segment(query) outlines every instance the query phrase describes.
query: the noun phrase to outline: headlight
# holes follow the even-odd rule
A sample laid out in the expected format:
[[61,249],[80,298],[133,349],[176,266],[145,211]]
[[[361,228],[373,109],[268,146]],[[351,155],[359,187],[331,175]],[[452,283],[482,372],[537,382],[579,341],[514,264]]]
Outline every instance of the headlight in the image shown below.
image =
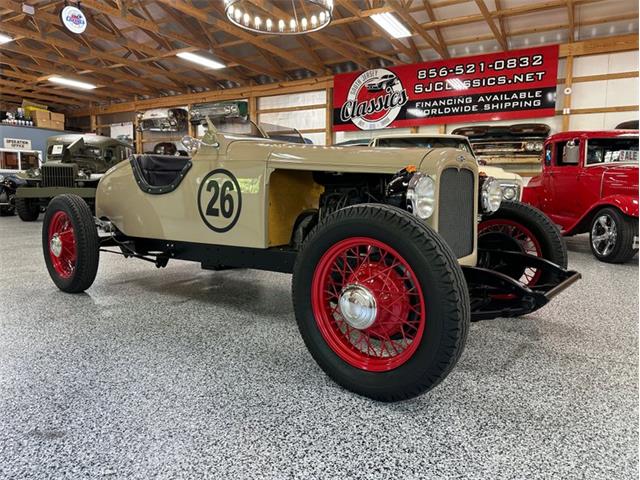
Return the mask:
[[498,181],[492,177],[487,177],[482,184],[481,195],[481,206],[484,213],[492,213],[498,210],[502,201],[503,195],[502,189]]
[[422,219],[427,219],[434,213],[435,199],[435,183],[432,178],[425,174],[419,172],[414,174],[410,181],[407,190],[407,200],[411,202],[412,210],[415,215]]
[[502,184],[501,187],[504,200],[519,200],[519,186],[512,184]]

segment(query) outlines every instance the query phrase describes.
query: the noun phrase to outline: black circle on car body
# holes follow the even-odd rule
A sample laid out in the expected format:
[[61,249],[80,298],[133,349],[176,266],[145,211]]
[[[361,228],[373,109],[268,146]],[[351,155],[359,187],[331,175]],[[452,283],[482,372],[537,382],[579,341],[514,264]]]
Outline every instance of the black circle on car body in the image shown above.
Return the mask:
[[238,220],[241,212],[242,202],[242,196],[239,183],[235,176],[230,171],[220,168],[210,172],[205,176],[198,189],[198,207],[201,218],[207,227],[212,230],[219,233],[223,233],[228,231],[234,227]]

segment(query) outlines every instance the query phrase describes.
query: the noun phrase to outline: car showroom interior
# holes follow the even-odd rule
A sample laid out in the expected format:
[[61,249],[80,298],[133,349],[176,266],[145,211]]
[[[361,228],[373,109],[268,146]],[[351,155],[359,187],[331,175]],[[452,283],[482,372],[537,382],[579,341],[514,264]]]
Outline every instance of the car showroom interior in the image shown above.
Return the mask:
[[0,478],[5,479],[604,479],[639,478],[639,172],[639,4],[625,0],[0,0]]

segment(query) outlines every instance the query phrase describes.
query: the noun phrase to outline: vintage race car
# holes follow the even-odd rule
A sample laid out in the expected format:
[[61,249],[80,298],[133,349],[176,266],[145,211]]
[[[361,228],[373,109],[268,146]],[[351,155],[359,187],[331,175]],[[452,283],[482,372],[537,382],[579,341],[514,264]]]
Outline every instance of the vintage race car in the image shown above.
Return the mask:
[[[324,147],[239,135],[226,133],[209,122],[207,134],[200,140],[184,139],[194,157],[138,155],[106,172],[98,187],[95,218],[82,200],[69,194],[55,198],[47,210],[43,227],[44,258],[52,280],[63,292],[84,292],[95,280],[101,250],[117,251],[126,257],[144,259],[164,268],[171,259],[196,261],[205,269],[244,267],[291,273],[294,312],[301,335],[315,360],[335,381],[354,392],[386,402],[413,397],[434,387],[451,371],[463,351],[470,321],[499,317],[514,317],[536,311],[580,276],[539,256],[527,255],[515,241],[512,250],[477,249],[477,218],[499,210],[502,198],[500,186],[492,178],[478,176],[478,164],[470,154],[454,149],[398,149],[391,154],[387,149]],[[517,217],[545,243],[552,234],[539,219]],[[529,273],[536,281],[520,282]]]

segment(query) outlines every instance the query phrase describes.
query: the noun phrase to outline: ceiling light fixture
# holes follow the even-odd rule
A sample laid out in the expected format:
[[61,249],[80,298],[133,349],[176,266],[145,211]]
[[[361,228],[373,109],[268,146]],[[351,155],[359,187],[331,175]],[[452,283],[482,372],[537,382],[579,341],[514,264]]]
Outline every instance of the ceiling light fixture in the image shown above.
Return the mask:
[[332,19],[334,4],[334,0],[274,0],[258,2],[247,0],[224,0],[226,16],[230,22],[239,27],[256,33],[280,35],[294,35],[315,32],[324,28],[329,25]]
[[181,58],[203,66],[213,69],[221,69],[227,67],[221,63],[206,57],[190,52],[180,52],[175,55]]
[[97,86],[93,84],[75,80],[70,79],[58,76],[52,76],[48,78],[50,82],[66,86],[87,90],[91,90],[97,88]]
[[0,44],[4,44],[10,42],[14,40],[13,38],[7,35],[0,33]]
[[382,28],[394,38],[403,38],[412,36],[411,32],[391,13],[388,12],[384,13],[371,15],[371,19],[373,20]]

